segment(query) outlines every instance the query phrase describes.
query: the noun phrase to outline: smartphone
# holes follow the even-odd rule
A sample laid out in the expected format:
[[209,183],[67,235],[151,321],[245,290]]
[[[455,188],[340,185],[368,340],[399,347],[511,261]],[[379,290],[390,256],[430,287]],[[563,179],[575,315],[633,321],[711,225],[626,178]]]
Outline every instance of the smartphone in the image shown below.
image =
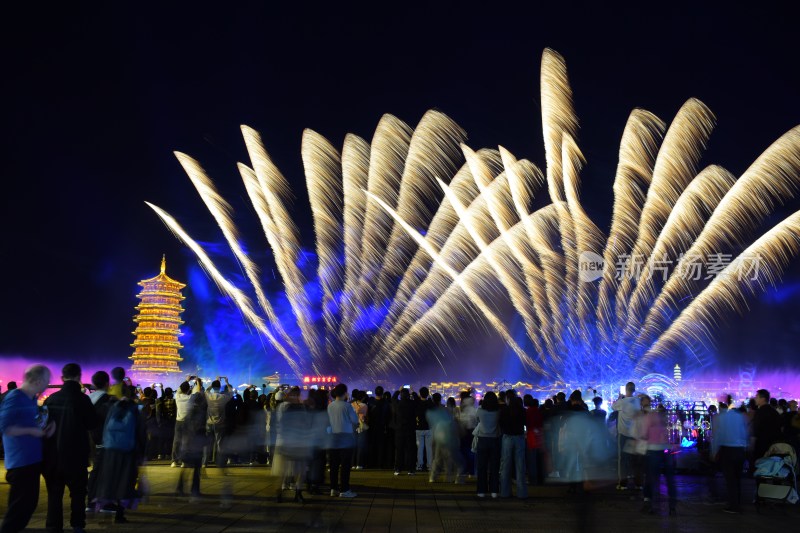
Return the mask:
[[623,386],[620,386],[620,395],[625,396],[626,394],[626,389],[625,385],[621,385]]
[[402,387],[405,389],[409,389],[410,391],[411,386],[407,384]]

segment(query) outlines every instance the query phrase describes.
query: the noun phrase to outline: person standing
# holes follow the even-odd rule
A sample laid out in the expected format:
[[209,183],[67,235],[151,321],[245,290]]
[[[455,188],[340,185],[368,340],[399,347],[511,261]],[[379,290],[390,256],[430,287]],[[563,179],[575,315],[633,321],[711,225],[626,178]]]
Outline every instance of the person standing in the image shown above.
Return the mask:
[[55,422],[57,429],[54,435],[44,440],[44,465],[43,472],[48,494],[48,503],[46,525],[49,531],[63,531],[63,498],[65,487],[69,487],[71,503],[70,525],[75,532],[83,531],[86,525],[86,501],[88,490],[88,480],[87,475],[90,453],[89,431],[97,425],[95,411],[90,398],[83,393],[81,382],[82,373],[80,365],[71,362],[62,368],[62,388],[48,397],[44,404],[47,408],[50,418]]
[[[196,501],[201,497],[200,482],[203,454],[208,441],[206,428],[208,403],[205,395],[202,391],[202,382],[198,379],[193,393],[189,395],[186,404],[180,432],[181,440],[179,445],[181,465],[193,468],[190,490],[190,502]],[[184,481],[185,469],[181,467],[176,488],[176,495],[184,497]]]
[[157,399],[156,406],[156,412],[159,429],[159,445],[158,454],[161,459],[172,459],[171,453],[174,442],[174,437],[177,413],[176,402],[174,397],[172,388],[168,387],[162,390],[162,395]]
[[90,504],[96,499],[96,491],[97,477],[103,462],[103,440],[102,440],[104,424],[111,406],[117,399],[108,394],[110,378],[109,374],[104,371],[99,371],[92,375],[91,381],[96,390],[89,394],[89,398],[93,405],[97,423],[95,427],[90,433],[91,442],[94,447],[94,453],[92,457],[92,470],[90,471],[88,479],[87,512],[94,512],[94,507]]
[[38,504],[42,463],[42,437],[50,438],[57,429],[56,424],[41,413],[37,405],[37,398],[48,386],[51,375],[50,371],[45,365],[34,365],[25,370],[23,385],[9,392],[0,406],[0,425],[5,453],[6,480],[9,485],[8,506],[0,528],[0,533],[16,533],[25,529]]
[[736,408],[720,409],[720,413],[714,418],[711,445],[711,458],[718,463],[726,483],[728,504],[723,512],[737,514],[741,512],[741,479],[748,441],[747,421],[744,414]]
[[512,463],[514,467],[514,478],[516,482],[516,497],[520,499],[526,499],[528,495],[525,479],[525,455],[526,451],[525,434],[525,412],[522,399],[516,396],[512,389],[506,393],[506,405],[499,410],[499,424],[501,432],[500,496],[504,498],[511,498]]
[[116,509],[115,523],[126,523],[125,509],[135,509],[140,495],[136,488],[139,471],[139,466],[143,463],[146,441],[144,421],[133,398],[135,389],[126,386],[123,390],[123,398],[113,403],[109,411],[103,430],[103,463],[98,475],[96,490],[96,508],[107,508],[112,506]]
[[347,388],[345,384],[339,384],[333,390],[331,394],[334,400],[328,405],[327,410],[331,429],[330,460],[331,496],[338,496],[346,498],[353,498],[358,495],[350,489],[350,471],[355,443],[354,429],[358,424],[358,418],[353,408],[347,400]]
[[526,453],[525,460],[529,484],[533,485],[537,485],[541,483],[543,470],[540,466],[542,459],[542,448],[544,443],[543,434],[543,416],[539,406],[539,401],[531,396],[530,394],[526,394],[523,401],[525,409],[526,449]]
[[762,458],[772,444],[778,441],[781,437],[781,432],[782,420],[780,415],[770,404],[770,392],[764,389],[757,390],[755,401],[756,401],[757,408],[753,416],[753,435],[754,439],[753,452],[753,464],[750,471],[754,470],[754,464],[758,459]]
[[661,405],[654,412],[650,407],[650,400],[646,396],[642,398],[642,403],[645,414],[642,420],[641,431],[641,437],[646,443],[646,469],[645,484],[643,493],[644,499],[643,512],[653,514],[653,501],[658,490],[660,473],[663,469],[666,478],[669,502],[669,515],[676,514],[677,493],[674,475],[674,469],[671,454],[665,452],[670,448],[667,430],[666,409]]
[[[211,441],[209,445],[212,446],[210,462],[215,462],[218,467],[224,466],[225,462],[225,458],[220,449],[220,445],[226,430],[226,407],[232,396],[230,384],[229,385],[227,378],[218,378],[213,381],[209,390],[205,392],[208,408],[208,417],[207,424],[208,432],[211,437]],[[220,379],[225,379],[225,388],[221,387]]]
[[635,429],[635,419],[641,411],[640,399],[635,394],[635,385],[632,381],[625,384],[625,395],[621,397],[612,404],[612,410],[618,412],[617,425],[618,436],[617,441],[617,456],[618,490],[627,490],[634,479],[635,466],[638,459],[632,454],[625,451],[627,442],[636,438]]
[[356,454],[355,469],[360,470],[365,468],[367,461],[368,443],[370,428],[367,417],[368,413],[367,399],[367,395],[365,391],[354,392],[352,406],[355,411],[359,421],[356,431]]
[[395,436],[395,464],[394,475],[400,475],[403,470],[407,471],[409,475],[414,475],[415,427],[415,418],[416,414],[415,405],[408,387],[394,393],[392,411]]
[[191,396],[191,385],[187,380],[180,384],[177,392],[175,396],[176,420],[175,422],[171,456],[172,460],[171,467],[177,467],[183,463],[182,443],[185,441],[185,422],[189,407],[189,403]]
[[499,402],[496,394],[490,391],[484,397],[481,405],[477,410],[478,425],[475,430],[475,435],[478,439],[476,452],[477,472],[477,494],[478,498],[484,498],[487,492],[491,492],[492,498],[498,498],[500,461]]
[[419,391],[419,396],[415,401],[415,433],[417,454],[416,467],[416,471],[424,471],[432,465],[433,461],[432,443],[430,427],[428,423],[426,415],[428,410],[432,408],[432,402],[429,396],[429,388],[422,386]]
[[473,432],[478,423],[476,413],[475,400],[470,391],[462,391],[460,394],[460,405],[458,409],[456,417],[460,428],[460,448],[464,464],[464,470],[469,478],[475,473],[475,455],[472,450]]

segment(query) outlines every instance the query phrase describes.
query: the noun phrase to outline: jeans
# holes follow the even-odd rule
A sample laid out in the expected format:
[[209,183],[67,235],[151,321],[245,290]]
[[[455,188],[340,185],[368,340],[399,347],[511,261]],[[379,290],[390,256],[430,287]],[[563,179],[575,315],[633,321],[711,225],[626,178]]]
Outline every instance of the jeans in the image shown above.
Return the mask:
[[365,467],[367,462],[368,442],[368,431],[366,430],[356,434],[356,460],[355,462],[356,466]]
[[721,446],[718,453],[718,463],[725,479],[727,492],[728,505],[731,509],[738,510],[741,508],[741,479],[745,457],[745,447],[733,447]]
[[416,466],[420,469],[426,465],[431,466],[433,462],[431,430],[416,430],[416,436],[417,458]]
[[329,449],[330,459],[330,483],[331,489],[342,492],[346,492],[350,490],[350,472],[353,453],[353,448],[342,448],[338,449]]
[[462,456],[464,467],[464,471],[467,475],[471,476],[475,474],[475,455],[471,449],[473,438],[472,429],[468,429],[460,440],[460,449]]
[[[200,482],[202,461],[202,455],[198,452],[193,453],[184,453],[182,459],[186,464],[186,466],[193,469],[191,483],[190,492],[192,496],[200,496]],[[184,495],[184,476],[187,469],[181,468],[179,474],[176,490],[179,495]]]
[[674,508],[677,502],[677,493],[676,489],[672,456],[662,450],[648,450],[646,456],[646,464],[647,466],[645,484],[643,492],[644,498],[652,500],[658,490],[658,484],[660,476],[660,471],[663,466],[667,483],[670,509]]
[[87,488],[88,492],[87,497],[87,507],[91,507],[96,497],[96,488],[98,475],[101,470],[103,464],[104,450],[103,446],[95,446],[95,451],[92,463],[92,468],[88,476],[88,483]]
[[395,471],[401,471],[406,470],[410,472],[413,470],[414,444],[414,433],[409,430],[396,430],[395,435]]
[[80,470],[76,472],[65,473],[57,471],[49,472],[45,475],[45,480],[48,496],[46,524],[47,529],[57,531],[63,530],[63,499],[65,487],[69,487],[71,504],[70,526],[74,528],[82,528],[86,526],[86,517],[85,508],[87,496],[87,472]]
[[41,462],[11,469],[6,472],[6,480],[9,484],[8,505],[5,516],[0,527],[0,533],[16,533],[25,529],[29,522],[38,504],[40,484]]
[[181,445],[185,437],[184,421],[176,421],[174,429],[174,433],[171,456],[171,461],[177,463],[183,461]]
[[499,493],[500,444],[500,439],[497,437],[479,437],[477,449],[477,492],[485,494],[486,492]]
[[536,448],[527,448],[525,458],[528,480],[531,485],[539,485],[539,467],[538,462],[540,458],[540,449]]
[[621,486],[626,486],[631,479],[638,485],[641,479],[641,460],[642,456],[624,452],[625,444],[633,438],[618,433],[618,460],[617,464],[618,468],[618,479]]
[[511,497],[511,485],[512,463],[513,461],[516,483],[516,496],[519,498],[527,498],[527,486],[525,480],[525,448],[526,450],[525,437],[522,435],[502,435],[502,446],[500,466],[500,493],[501,497]]
[[224,423],[208,424],[207,432],[211,437],[210,447],[212,447],[211,452],[211,457],[204,456],[204,463],[213,462],[219,467],[225,466],[225,458],[223,453],[221,453],[220,444],[225,431],[225,424]]

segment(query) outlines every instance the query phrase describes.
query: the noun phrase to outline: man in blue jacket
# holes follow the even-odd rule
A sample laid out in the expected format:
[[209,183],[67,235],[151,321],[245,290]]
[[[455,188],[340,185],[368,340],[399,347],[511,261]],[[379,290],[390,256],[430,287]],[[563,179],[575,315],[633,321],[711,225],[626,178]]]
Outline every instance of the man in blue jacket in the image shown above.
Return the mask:
[[23,385],[8,394],[0,407],[0,431],[3,435],[5,454],[6,479],[10,486],[7,511],[0,528],[0,533],[16,533],[25,529],[38,503],[42,462],[42,438],[51,436],[55,433],[56,424],[40,414],[36,399],[48,386],[51,374],[49,369],[42,365],[34,365],[25,371]]

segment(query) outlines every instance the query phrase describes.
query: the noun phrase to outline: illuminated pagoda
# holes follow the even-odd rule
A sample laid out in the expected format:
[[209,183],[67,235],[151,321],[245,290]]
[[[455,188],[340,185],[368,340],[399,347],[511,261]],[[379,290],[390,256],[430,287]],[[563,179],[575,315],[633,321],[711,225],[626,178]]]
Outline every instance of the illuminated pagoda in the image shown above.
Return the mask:
[[138,314],[133,318],[137,326],[133,333],[136,338],[131,346],[135,348],[133,355],[129,359],[133,359],[132,374],[145,382],[151,377],[154,381],[160,377],[182,372],[177,364],[183,360],[178,351],[183,347],[177,339],[181,334],[179,327],[184,322],[179,318],[184,309],[179,304],[184,298],[180,292],[186,285],[168,277],[165,272],[166,266],[165,257],[162,257],[161,270],[159,275],[151,279],[143,280],[137,284],[144,288],[137,296],[141,301],[137,308]]

